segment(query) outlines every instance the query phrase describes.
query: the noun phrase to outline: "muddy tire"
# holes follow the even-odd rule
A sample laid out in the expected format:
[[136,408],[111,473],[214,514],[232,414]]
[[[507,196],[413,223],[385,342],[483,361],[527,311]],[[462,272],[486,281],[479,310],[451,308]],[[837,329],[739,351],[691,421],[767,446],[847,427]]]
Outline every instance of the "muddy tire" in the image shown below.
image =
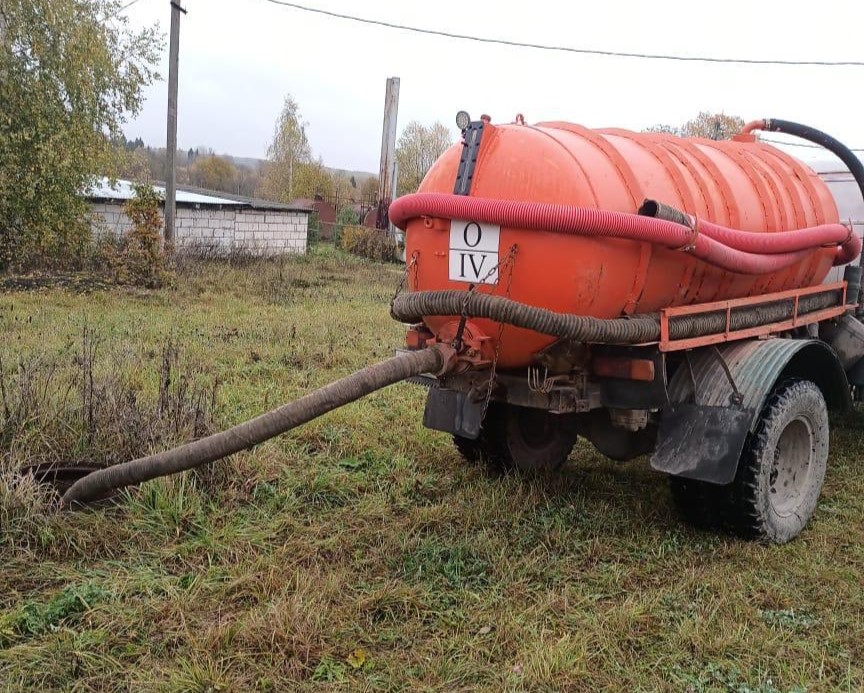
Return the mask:
[[772,392],[762,410],[754,432],[749,436],[740,460],[735,480],[726,490],[723,515],[726,526],[740,535],[768,543],[784,544],[796,537],[804,528],[815,510],[824,480],[829,448],[829,425],[826,402],[819,388],[811,381],[795,379],[781,382]]
[[576,419],[574,415],[549,413],[543,410],[496,403],[491,403],[486,414],[480,436],[475,440],[454,436],[454,443],[464,458],[472,462],[483,461],[494,470],[503,471],[516,470],[529,474],[544,474],[557,471],[567,459],[577,439]]
[[777,385],[767,399],[753,432],[748,435],[734,481],[726,486],[669,476],[670,488],[674,504],[684,520],[693,526],[704,529],[725,529],[746,538],[780,544],[788,542],[800,533],[815,510],[824,480],[829,446],[829,424],[826,404],[820,389],[811,381],[791,379]]

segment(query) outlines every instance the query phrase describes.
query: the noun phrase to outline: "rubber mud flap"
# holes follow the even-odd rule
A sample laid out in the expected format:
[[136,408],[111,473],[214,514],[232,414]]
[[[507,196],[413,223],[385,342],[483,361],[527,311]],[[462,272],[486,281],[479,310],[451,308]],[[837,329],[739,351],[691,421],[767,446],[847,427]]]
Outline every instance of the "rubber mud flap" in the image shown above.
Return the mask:
[[472,401],[466,394],[451,390],[432,388],[428,392],[423,421],[424,426],[430,429],[449,433],[473,440],[479,436],[483,414],[483,403]]
[[685,403],[664,410],[661,421],[654,453],[651,458],[651,466],[656,470],[680,477],[719,484],[728,484],[734,480],[740,456],[753,419],[753,411],[732,407],[705,406]]

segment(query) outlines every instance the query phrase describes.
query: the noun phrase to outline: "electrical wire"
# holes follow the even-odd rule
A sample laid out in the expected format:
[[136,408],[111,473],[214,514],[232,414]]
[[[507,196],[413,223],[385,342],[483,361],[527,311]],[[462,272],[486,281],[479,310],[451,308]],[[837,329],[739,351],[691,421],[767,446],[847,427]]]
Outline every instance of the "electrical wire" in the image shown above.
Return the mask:
[[864,67],[864,61],[785,60],[703,57],[666,54],[653,54],[570,47],[523,42],[499,38],[483,37],[399,24],[380,20],[344,14],[328,10],[303,5],[285,0],[265,0],[270,3],[302,11],[360,23],[422,34],[438,36],[455,39],[516,47],[608,57],[676,61],[734,64],[794,66],[839,66]]
[[112,19],[116,17],[135,4],[141,0],[129,0],[131,1],[121,7],[113,13],[104,19],[108,20]]
[[[778,145],[798,147],[828,151],[823,147],[817,144],[794,142],[784,141],[768,138],[760,137],[758,141]],[[864,148],[848,148],[852,151],[861,153],[864,152]]]

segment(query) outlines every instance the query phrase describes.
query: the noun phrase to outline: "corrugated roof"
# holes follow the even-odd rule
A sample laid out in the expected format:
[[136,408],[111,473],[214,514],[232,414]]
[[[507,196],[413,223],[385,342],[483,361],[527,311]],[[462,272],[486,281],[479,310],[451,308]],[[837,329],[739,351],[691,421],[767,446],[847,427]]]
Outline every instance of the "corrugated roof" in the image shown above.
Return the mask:
[[[133,184],[126,180],[117,180],[113,187],[108,178],[104,177],[98,179],[87,195],[87,198],[125,201],[134,198]],[[213,195],[187,192],[178,188],[176,195],[176,203],[187,204],[243,205],[242,202]],[[153,189],[164,197],[165,193],[165,186],[153,185]]]
[[[281,203],[220,193],[216,193],[186,186],[177,186],[176,201],[178,205],[204,205],[245,207],[264,210],[295,211],[311,213],[310,207],[295,205],[286,205]],[[95,184],[87,191],[85,196],[92,200],[102,200],[122,202],[134,198],[133,182],[126,180],[118,179],[113,186],[107,177],[96,178]],[[164,197],[165,193],[165,185],[153,184],[153,189]]]

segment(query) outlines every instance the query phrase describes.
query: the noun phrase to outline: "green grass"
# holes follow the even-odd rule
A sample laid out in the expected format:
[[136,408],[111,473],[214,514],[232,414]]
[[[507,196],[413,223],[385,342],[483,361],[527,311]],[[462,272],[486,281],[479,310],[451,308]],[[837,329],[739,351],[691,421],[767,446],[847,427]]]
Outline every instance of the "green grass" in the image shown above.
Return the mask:
[[[560,477],[543,480],[492,477],[460,460],[447,437],[422,428],[423,390],[405,383],[372,396],[204,472],[157,480],[126,494],[116,506],[69,514],[51,514],[33,489],[0,491],[0,686],[5,690],[148,691],[428,690],[443,691],[856,691],[864,689],[864,452],[860,413],[835,422],[829,473],[821,505],[807,530],[789,546],[767,547],[692,530],[678,523],[664,479],[641,462],[613,464],[580,442]],[[399,278],[399,267],[360,261],[323,249],[306,258],[246,267],[208,267],[161,291],[50,288],[0,293],[0,355],[10,387],[19,362],[56,365],[56,381],[73,383],[84,327],[98,339],[95,379],[120,378],[145,416],[157,395],[165,344],[176,346],[179,378],[206,385],[217,380],[216,426],[237,422],[392,353],[403,333],[388,317],[388,301]],[[5,468],[40,458],[109,461],[121,434],[88,447],[86,437],[58,410],[21,426],[3,441]],[[158,448],[161,438],[139,443]]]

